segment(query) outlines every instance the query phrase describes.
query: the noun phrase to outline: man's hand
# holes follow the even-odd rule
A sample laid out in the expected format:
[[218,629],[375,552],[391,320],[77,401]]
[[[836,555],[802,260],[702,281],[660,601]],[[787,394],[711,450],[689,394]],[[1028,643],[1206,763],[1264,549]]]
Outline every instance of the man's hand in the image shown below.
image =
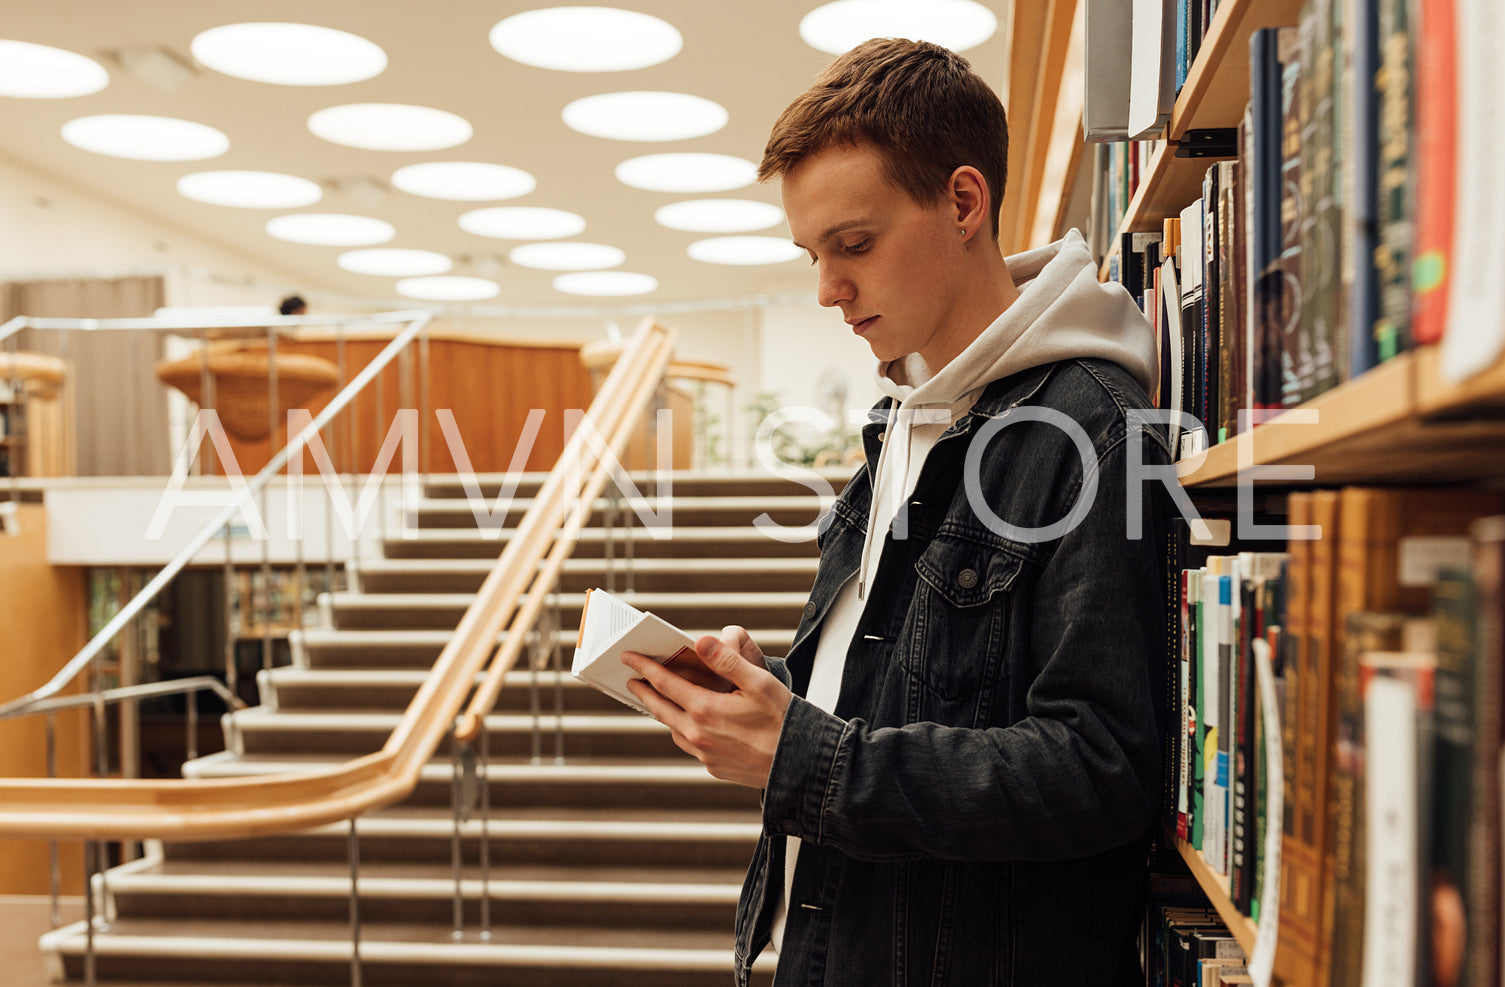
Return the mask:
[[628,687],[641,704],[670,729],[676,746],[700,760],[712,776],[757,789],[766,787],[777,742],[791,693],[765,666],[762,651],[741,626],[726,626],[720,639],[707,634],[696,641],[696,652],[705,665],[736,687],[731,693],[719,693],[693,684],[652,659],[633,652],[624,652],[621,659],[641,677],[628,682]]

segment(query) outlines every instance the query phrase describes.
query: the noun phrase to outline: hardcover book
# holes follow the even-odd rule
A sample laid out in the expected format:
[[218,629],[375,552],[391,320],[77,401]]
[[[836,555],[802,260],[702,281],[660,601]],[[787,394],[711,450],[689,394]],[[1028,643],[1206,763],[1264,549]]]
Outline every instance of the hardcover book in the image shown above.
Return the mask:
[[619,659],[623,652],[632,651],[648,656],[695,684],[720,692],[734,691],[732,684],[706,667],[695,650],[695,639],[652,613],[641,611],[617,596],[600,589],[587,590],[571,672],[575,677],[640,712],[647,713],[626,686],[635,673]]

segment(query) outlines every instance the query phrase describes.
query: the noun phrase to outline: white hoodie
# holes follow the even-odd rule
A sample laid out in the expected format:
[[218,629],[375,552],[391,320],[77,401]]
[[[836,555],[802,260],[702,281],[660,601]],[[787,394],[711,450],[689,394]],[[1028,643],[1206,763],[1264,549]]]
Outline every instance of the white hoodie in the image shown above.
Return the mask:
[[[878,386],[894,400],[874,477],[871,509],[859,574],[841,588],[825,620],[817,648],[806,700],[827,712],[835,710],[847,653],[859,622],[872,572],[876,570],[886,534],[905,499],[912,493],[926,457],[941,433],[970,409],[986,386],[994,381],[1040,365],[1076,358],[1100,358],[1122,365],[1149,394],[1157,389],[1159,363],[1153,330],[1127,291],[1117,283],[1100,284],[1097,268],[1080,233],[1073,229],[1055,243],[1006,258],[1009,272],[1021,292],[1018,298],[959,355],[933,374],[917,353],[877,365]],[[787,837],[783,899],[773,925],[774,950],[781,946],[799,840]]]

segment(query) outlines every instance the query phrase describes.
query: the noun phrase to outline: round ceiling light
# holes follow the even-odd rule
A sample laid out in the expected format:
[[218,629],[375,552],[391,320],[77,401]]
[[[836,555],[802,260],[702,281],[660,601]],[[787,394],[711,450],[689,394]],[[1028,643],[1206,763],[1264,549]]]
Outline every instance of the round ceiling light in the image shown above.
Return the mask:
[[444,274],[452,268],[453,264],[449,257],[439,253],[425,250],[377,248],[354,250],[343,253],[336,260],[340,268],[355,273],[389,277],[414,277]]
[[666,141],[688,139],[709,135],[722,129],[730,119],[726,109],[714,101],[683,93],[651,91],[629,91],[601,94],[576,100],[563,107],[562,118],[566,125],[579,132],[590,136],[627,141]]
[[677,202],[660,207],[655,213],[655,220],[662,226],[680,231],[707,233],[737,233],[765,229],[780,223],[784,217],[782,209],[769,203],[737,199],[702,199]]
[[706,263],[743,266],[777,264],[805,257],[805,251],[787,239],[765,236],[727,236],[701,240],[690,244],[686,250],[692,259]]
[[179,193],[192,200],[215,205],[257,209],[285,209],[302,207],[318,202],[322,197],[322,189],[317,183],[300,177],[278,173],[253,171],[208,171],[188,174],[178,179],[176,186]]
[[742,158],[725,155],[702,153],[668,153],[631,158],[621,163],[614,169],[617,179],[630,187],[651,191],[687,193],[704,193],[730,190],[747,186],[755,181],[757,166],[752,162]]
[[181,119],[138,115],[99,115],[78,118],[63,124],[62,132],[63,140],[81,149],[109,156],[150,161],[181,161],[214,158],[229,150],[229,139],[225,134],[208,126]]
[[361,37],[343,31],[306,24],[265,22],[229,24],[198,33],[189,46],[193,55],[199,62],[221,73],[245,80],[292,86],[340,85],[362,81],[380,74],[387,67],[387,56],[379,46]]
[[806,42],[818,50],[832,54],[841,54],[871,38],[903,38],[933,42],[956,51],[963,51],[984,42],[997,31],[997,18],[988,8],[971,0],[837,0],[812,10],[801,20],[799,33]]
[[576,235],[584,230],[586,225],[584,218],[574,213],[556,209],[536,207],[492,207],[464,213],[459,219],[459,225],[464,231],[483,236],[502,239],[541,240],[557,239]]
[[387,222],[374,218],[343,214],[311,213],[282,216],[271,219],[266,225],[266,232],[276,238],[291,242],[321,246],[364,246],[388,242],[395,237],[395,228]]
[[613,271],[586,271],[558,275],[552,282],[554,288],[562,293],[590,296],[624,296],[645,294],[656,290],[658,283],[654,277],[645,274]]
[[459,115],[428,107],[403,104],[363,103],[336,106],[317,111],[308,118],[308,127],[316,136],[336,144],[370,150],[397,151],[423,151],[443,149],[465,143],[474,134],[471,124]]
[[496,297],[500,292],[500,286],[494,282],[481,278],[457,276],[438,276],[405,278],[396,282],[395,289],[399,295],[416,299],[436,301],[473,301]]
[[27,98],[62,98],[86,95],[105,89],[109,81],[109,74],[98,62],[70,51],[21,41],[0,40],[0,96]]
[[500,21],[490,30],[490,43],[497,52],[520,63],[540,68],[578,72],[599,72],[633,70],[659,64],[677,55],[683,44],[681,33],[666,21],[646,14],[611,7],[553,7],[522,12]]
[[626,260],[625,252],[615,247],[601,244],[575,242],[526,244],[512,249],[508,256],[511,262],[520,266],[536,269],[562,271],[585,271],[616,267]]
[[392,173],[393,186],[411,194],[432,198],[456,201],[482,201],[512,198],[527,194],[536,188],[536,179],[528,172],[503,165],[475,162],[431,162],[403,167]]

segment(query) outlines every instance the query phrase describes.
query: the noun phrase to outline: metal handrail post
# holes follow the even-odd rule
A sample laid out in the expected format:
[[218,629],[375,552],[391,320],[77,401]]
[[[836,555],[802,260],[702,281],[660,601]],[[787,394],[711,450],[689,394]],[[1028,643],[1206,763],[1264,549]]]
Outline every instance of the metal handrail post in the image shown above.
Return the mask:
[[93,879],[95,875],[98,851],[98,844],[92,840],[86,840],[83,846],[85,878],[85,936],[86,940],[85,961],[85,982],[88,987],[94,987],[97,983],[97,970],[95,944],[95,909]]
[[[55,929],[61,925],[60,894],[60,865],[58,840],[52,838],[49,842],[49,886],[50,920],[51,928]],[[55,716],[49,713],[46,717],[46,764],[49,779],[56,777],[56,761]]]
[[480,937],[484,942],[492,939],[490,905],[490,818],[489,733],[484,717],[480,724],[479,753],[480,767],[479,776],[481,816],[481,830],[479,850],[479,861],[481,874],[480,903]]
[[451,768],[452,836],[452,865],[454,888],[452,907],[453,939],[458,942],[464,938],[462,834],[462,812],[461,807],[463,794],[462,771],[459,745],[452,727],[449,735]]
[[361,932],[361,921],[359,901],[359,876],[360,858],[357,822],[358,816],[352,816],[349,821],[348,853],[351,882],[350,902],[351,952],[351,987],[362,987],[362,966],[360,950]]

